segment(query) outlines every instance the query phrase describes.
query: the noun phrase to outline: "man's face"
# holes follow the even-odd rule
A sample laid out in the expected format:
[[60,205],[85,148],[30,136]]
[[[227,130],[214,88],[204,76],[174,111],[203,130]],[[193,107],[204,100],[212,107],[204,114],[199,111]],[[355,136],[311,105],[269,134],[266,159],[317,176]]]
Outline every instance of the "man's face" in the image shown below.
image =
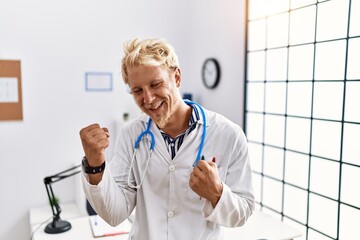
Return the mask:
[[179,103],[179,99],[181,100],[178,87],[180,86],[180,70],[178,69],[174,71],[164,67],[144,66],[136,66],[128,68],[128,83],[135,101],[142,111],[151,117],[151,118],[160,128],[164,128],[171,120],[171,117],[176,110]]

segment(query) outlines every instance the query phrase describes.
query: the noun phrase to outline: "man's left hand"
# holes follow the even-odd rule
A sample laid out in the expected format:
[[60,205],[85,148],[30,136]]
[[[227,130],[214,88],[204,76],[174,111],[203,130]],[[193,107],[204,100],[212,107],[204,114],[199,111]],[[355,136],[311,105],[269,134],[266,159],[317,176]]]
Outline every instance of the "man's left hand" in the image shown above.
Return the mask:
[[190,188],[201,197],[203,197],[209,200],[214,208],[219,200],[221,196],[223,188],[219,175],[218,170],[216,163],[203,160],[200,160],[194,168],[190,175],[189,184]]

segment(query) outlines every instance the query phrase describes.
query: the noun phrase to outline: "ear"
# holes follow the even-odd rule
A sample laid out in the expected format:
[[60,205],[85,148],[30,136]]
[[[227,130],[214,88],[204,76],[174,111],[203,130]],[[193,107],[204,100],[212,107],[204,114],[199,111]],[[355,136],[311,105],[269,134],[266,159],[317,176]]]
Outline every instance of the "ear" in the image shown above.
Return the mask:
[[181,72],[180,68],[177,68],[175,71],[175,82],[177,87],[180,87],[181,79]]

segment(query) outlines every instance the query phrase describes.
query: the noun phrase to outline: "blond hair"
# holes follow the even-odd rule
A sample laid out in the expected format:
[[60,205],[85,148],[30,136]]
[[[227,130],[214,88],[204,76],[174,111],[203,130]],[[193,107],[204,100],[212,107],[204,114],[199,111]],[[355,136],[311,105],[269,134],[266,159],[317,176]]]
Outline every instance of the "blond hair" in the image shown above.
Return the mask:
[[142,65],[149,66],[163,66],[171,70],[175,70],[179,67],[178,58],[173,48],[166,40],[162,39],[143,39],[135,38],[135,39],[125,42],[124,47],[124,56],[121,63],[122,72],[122,76],[125,83],[128,83],[128,68],[134,66],[138,66]]

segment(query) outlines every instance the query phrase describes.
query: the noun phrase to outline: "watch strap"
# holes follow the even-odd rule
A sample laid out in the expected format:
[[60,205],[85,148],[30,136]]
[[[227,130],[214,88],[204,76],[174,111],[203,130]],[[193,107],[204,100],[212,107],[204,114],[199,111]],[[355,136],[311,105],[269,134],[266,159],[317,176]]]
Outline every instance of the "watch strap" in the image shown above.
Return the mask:
[[82,160],[82,166],[84,170],[85,173],[90,174],[95,174],[103,172],[105,168],[105,161],[103,162],[101,166],[93,167],[89,166],[86,156],[84,156]]

